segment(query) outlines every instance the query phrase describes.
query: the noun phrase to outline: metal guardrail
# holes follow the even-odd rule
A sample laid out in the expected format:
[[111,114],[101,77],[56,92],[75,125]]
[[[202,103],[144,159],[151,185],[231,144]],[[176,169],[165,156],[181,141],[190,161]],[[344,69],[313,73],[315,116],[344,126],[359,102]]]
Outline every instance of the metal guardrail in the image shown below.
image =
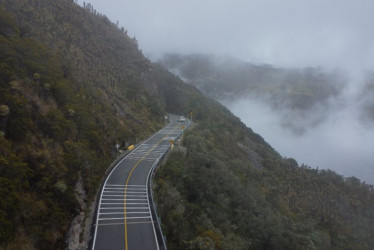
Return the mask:
[[[149,176],[147,186],[148,184],[147,190],[148,188],[149,202],[151,210],[152,218],[155,224],[155,227],[156,235],[159,247],[162,250],[167,250],[166,241],[166,236],[163,235],[161,225],[161,220],[157,215],[157,211],[156,209],[157,205],[154,201],[153,194],[152,186],[153,184],[154,172],[156,168],[157,167],[158,167],[160,162],[162,162],[164,158],[169,151],[171,149],[168,149],[152,166]],[[176,139],[177,141],[183,133],[179,135],[178,135]],[[189,122],[188,127],[190,124]]]
[[[154,201],[152,188],[153,182],[154,172],[155,170],[163,160],[166,155],[169,151],[168,149],[152,166],[151,170],[148,176],[147,184],[147,188],[149,201],[151,212],[152,219],[155,224],[155,228],[158,245],[160,250],[167,250],[166,241],[166,236],[163,235],[161,225],[161,219],[157,215],[156,209],[157,205]],[[112,162],[109,167],[105,172],[103,179],[104,180],[106,179],[109,172],[133,150],[131,150],[121,155]],[[99,204],[100,203],[96,202],[94,213],[94,215],[92,219],[92,223],[90,227],[90,235],[94,231],[96,218]],[[86,248],[92,249],[93,245],[93,238],[91,236]],[[104,186],[102,184],[96,195],[97,199],[101,193]],[[135,149],[143,143],[144,142],[140,142],[135,145]],[[177,141],[184,133],[178,135],[176,139]],[[188,128],[191,124],[190,120],[187,119],[189,122],[187,126]]]
[[152,186],[153,184],[154,171],[155,169],[159,164],[162,160],[166,154],[166,152],[162,157],[153,164],[152,169],[150,174],[150,178],[148,178],[148,188],[147,186],[149,198],[148,196],[152,219],[155,225],[154,225],[156,233],[156,236],[158,244],[160,250],[167,250],[166,242],[165,237],[162,232],[161,223],[159,218],[157,215],[156,206],[157,206],[155,202],[154,202]]

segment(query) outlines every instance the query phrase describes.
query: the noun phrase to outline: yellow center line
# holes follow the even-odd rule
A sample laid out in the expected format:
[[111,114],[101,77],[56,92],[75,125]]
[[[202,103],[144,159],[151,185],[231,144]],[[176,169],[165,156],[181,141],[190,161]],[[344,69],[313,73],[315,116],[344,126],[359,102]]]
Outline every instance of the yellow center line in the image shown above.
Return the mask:
[[[124,216],[125,234],[125,249],[128,250],[128,244],[127,227],[126,208],[126,204],[127,188],[130,178],[135,169],[146,157],[152,150],[162,142],[164,138],[163,138],[157,142],[153,147],[146,152],[143,156],[133,167],[130,172],[128,176],[125,184],[124,197]],[[179,125],[178,123],[166,136],[167,136],[173,132]]]

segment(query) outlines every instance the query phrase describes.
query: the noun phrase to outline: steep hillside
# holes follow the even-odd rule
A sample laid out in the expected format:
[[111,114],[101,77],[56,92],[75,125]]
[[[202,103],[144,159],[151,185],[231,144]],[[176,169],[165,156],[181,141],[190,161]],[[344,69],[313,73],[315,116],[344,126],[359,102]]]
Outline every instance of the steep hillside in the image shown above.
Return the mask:
[[72,220],[78,215],[88,216],[87,204],[92,201],[107,168],[116,155],[115,145],[119,144],[121,149],[144,138],[163,126],[166,112],[186,114],[192,109],[196,112],[196,119],[204,116],[203,111],[210,110],[219,118],[222,113],[229,117],[229,112],[210,100],[206,100],[194,87],[185,84],[162,68],[146,59],[138,49],[136,39],[128,37],[125,30],[116,26],[104,16],[89,7],[85,9],[68,0],[55,1],[45,0],[8,0],[0,2],[0,128],[1,132],[0,167],[0,248],[11,249],[58,249],[65,245],[64,241]]
[[60,249],[64,244],[64,238],[74,217],[85,211],[86,203],[92,200],[110,163],[116,155],[115,144],[119,144],[122,150],[128,145],[141,140],[164,125],[165,102],[161,96],[156,96],[157,84],[151,84],[150,73],[155,66],[145,59],[137,48],[136,41],[130,38],[103,16],[84,9],[70,1],[21,1],[8,0],[0,2],[0,145],[0,243],[0,248],[11,249]]
[[[165,166],[161,168],[155,180],[158,206],[170,249],[280,249],[333,248],[369,249],[373,247],[374,200],[373,187],[366,185],[355,178],[344,179],[331,171],[321,171],[303,166],[299,167],[293,159],[282,159],[272,147],[217,102],[207,98],[191,86],[144,57],[137,47],[136,39],[128,37],[125,29],[118,27],[88,5],[85,9],[70,0],[2,0],[0,4],[0,127],[0,165],[0,249],[61,249],[72,220],[78,215],[88,216],[88,205],[93,199],[106,170],[116,154],[115,145],[120,144],[122,150],[127,144],[137,142],[164,125],[164,115],[168,112],[188,115],[192,110],[196,126],[184,136],[183,147],[171,155]],[[82,240],[84,232],[77,236]]]
[[[207,111],[200,119],[197,126],[185,135],[182,146],[170,156],[169,160],[158,173],[156,190],[158,194],[160,212],[168,242],[169,248],[174,249],[373,249],[374,198],[373,186],[362,183],[355,177],[345,178],[329,170],[314,169],[305,165],[299,166],[294,159],[283,159],[273,154],[265,154],[273,151],[268,148],[259,149],[253,146],[254,138],[246,139],[249,132],[238,123],[228,124],[230,116],[222,120],[218,117],[211,119],[216,113]],[[288,70],[264,66],[257,66],[226,58],[220,60],[210,56],[193,55],[185,57],[174,55],[165,58],[161,63],[214,98],[234,99],[250,95],[268,102],[274,109],[285,108],[291,112],[299,110],[307,114],[317,105],[328,105],[328,100],[338,95],[344,86],[339,74],[324,72],[318,69]],[[366,109],[371,109],[369,100]]]

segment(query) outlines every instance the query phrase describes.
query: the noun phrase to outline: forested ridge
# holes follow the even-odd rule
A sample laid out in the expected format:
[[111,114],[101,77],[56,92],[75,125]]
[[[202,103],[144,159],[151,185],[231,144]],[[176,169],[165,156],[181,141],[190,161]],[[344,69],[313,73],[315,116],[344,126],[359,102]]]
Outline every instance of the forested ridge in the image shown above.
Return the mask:
[[[79,213],[88,216],[88,205],[93,199],[107,168],[116,156],[115,144],[119,144],[121,149],[146,137],[163,126],[165,113],[188,114],[193,111],[195,125],[184,136],[183,143],[177,147],[157,173],[154,186],[159,210],[169,249],[373,249],[374,198],[373,187],[353,177],[346,179],[330,170],[320,170],[298,165],[294,160],[282,158],[272,147],[217,102],[206,98],[193,87],[184,83],[178,78],[144,57],[138,48],[136,39],[128,36],[125,28],[118,27],[88,5],[84,9],[71,0],[2,0],[0,4],[0,131],[0,249],[61,249],[66,247],[65,239],[72,221]],[[79,238],[83,241],[83,230]]]
[[[85,9],[68,0],[55,1],[43,0],[30,1],[26,0],[8,1],[0,1],[0,165],[0,248],[9,249],[62,249],[65,245],[64,241],[70,225],[74,217],[84,212],[89,212],[86,205],[93,199],[104,175],[105,171],[116,156],[116,143],[123,150],[127,145],[136,143],[164,126],[165,104],[164,98],[157,92],[157,79],[165,80],[161,74],[168,74],[146,59],[137,48],[136,40],[127,36],[124,29],[119,29],[104,16],[89,9]],[[149,82],[152,77],[156,83]]]
[[[214,124],[208,121],[203,121],[184,135],[183,144],[169,156],[167,163],[157,172],[155,189],[158,195],[159,213],[163,221],[163,229],[167,236],[168,248],[175,249],[373,249],[374,200],[373,187],[362,183],[356,177],[344,178],[330,170],[313,169],[305,165],[299,166],[294,159],[284,159],[271,155],[264,155],[260,150],[257,156],[251,149],[250,140],[241,134],[233,135],[231,126],[222,123]],[[258,156],[262,160],[258,164]]]

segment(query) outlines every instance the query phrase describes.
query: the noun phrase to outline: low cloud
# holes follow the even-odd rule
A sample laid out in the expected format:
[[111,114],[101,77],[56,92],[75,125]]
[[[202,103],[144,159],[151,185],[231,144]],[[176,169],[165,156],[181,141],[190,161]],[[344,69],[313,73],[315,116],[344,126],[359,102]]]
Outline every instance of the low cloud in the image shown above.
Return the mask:
[[[346,99],[352,97],[350,92],[341,96],[340,102],[345,100],[345,105],[341,106],[333,105],[330,110],[325,110],[325,116],[323,120],[319,122],[314,126],[307,126],[301,133],[297,133],[288,126],[283,126],[284,116],[287,111],[278,112],[269,106],[267,103],[251,99],[243,99],[233,102],[224,103],[234,114],[241,118],[244,123],[258,133],[282,155],[296,159],[300,164],[303,163],[315,168],[331,169],[346,177],[355,176],[369,183],[374,184],[374,160],[372,155],[374,136],[374,130],[360,121],[361,109],[359,103],[352,99]],[[302,116],[290,122],[296,122],[297,127],[303,128]],[[317,109],[316,117],[319,116]]]

